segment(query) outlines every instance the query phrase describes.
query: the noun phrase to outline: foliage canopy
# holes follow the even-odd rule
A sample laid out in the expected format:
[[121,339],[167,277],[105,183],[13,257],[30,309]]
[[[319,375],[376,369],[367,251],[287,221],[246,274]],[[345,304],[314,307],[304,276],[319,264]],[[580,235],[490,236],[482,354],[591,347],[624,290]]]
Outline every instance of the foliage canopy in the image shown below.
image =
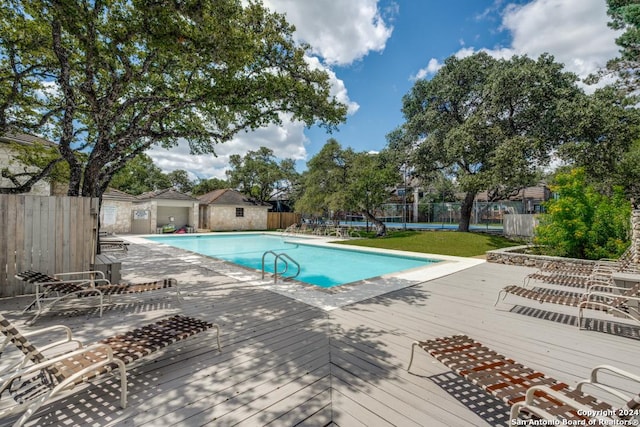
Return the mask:
[[346,107],[331,96],[328,74],[309,65],[305,58],[307,46],[297,44],[292,38],[293,28],[282,15],[269,12],[259,1],[221,0],[212,1],[186,0],[178,2],[166,0],[152,2],[120,0],[45,2],[37,0],[6,0],[0,7],[0,133],[35,133],[56,143],[60,155],[69,168],[69,195],[101,196],[115,173],[129,161],[156,143],[166,148],[176,145],[181,138],[187,140],[193,153],[212,153],[215,144],[229,140],[238,132],[280,122],[283,116],[312,125],[317,123],[331,130],[345,118]]
[[557,193],[557,199],[550,200],[546,205],[547,213],[541,217],[540,225],[536,229],[535,243],[548,246],[554,255],[589,259],[614,258],[620,255],[628,245],[631,206],[620,189],[616,189],[612,197],[604,196],[587,183],[584,169],[578,168],[568,173],[562,173],[557,175],[551,189]]
[[375,216],[375,209],[388,200],[389,194],[389,188],[397,184],[400,175],[393,162],[386,158],[385,153],[377,153],[355,152],[349,148],[343,149],[336,139],[330,139],[323,147],[308,163],[308,169],[301,177],[303,191],[295,206],[296,211],[313,214],[321,216],[326,213],[342,211],[348,211],[360,213],[376,226],[378,235],[386,235],[386,225]]
[[536,60],[523,56],[515,56],[509,59],[496,59],[483,52],[465,58],[449,57],[443,66],[431,80],[418,80],[409,93],[403,97],[404,124],[388,135],[389,145],[392,150],[408,153],[409,161],[423,178],[430,178],[439,170],[454,178],[465,195],[462,205],[460,231],[468,231],[473,200],[478,191],[488,190],[492,199],[502,198],[527,185],[533,184],[539,175],[541,167],[549,161],[551,152],[566,136],[570,127],[570,119],[565,113],[581,94],[575,84],[576,76],[563,71],[563,67],[546,54]]
[[620,56],[609,61],[607,68],[613,71],[621,78],[620,83],[624,87],[630,92],[636,92],[638,85],[638,79],[640,71],[640,2],[637,0],[607,0],[607,12],[611,19],[608,25],[615,30],[622,30],[622,34],[616,39],[616,43],[620,48]]
[[260,147],[257,151],[249,151],[244,157],[237,154],[231,155],[229,163],[231,168],[226,172],[230,186],[262,203],[267,202],[272,198],[291,193],[291,187],[297,178],[298,174],[295,170],[295,162],[291,159],[284,159],[278,162],[272,150],[266,147]]

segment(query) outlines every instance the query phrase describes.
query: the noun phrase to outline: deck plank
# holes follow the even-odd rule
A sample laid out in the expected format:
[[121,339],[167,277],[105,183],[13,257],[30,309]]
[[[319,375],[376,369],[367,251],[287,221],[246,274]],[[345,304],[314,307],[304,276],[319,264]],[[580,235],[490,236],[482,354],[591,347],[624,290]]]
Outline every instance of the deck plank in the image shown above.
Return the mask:
[[[38,321],[37,328],[59,323],[66,324],[86,343],[178,313],[214,322],[221,326],[222,353],[215,350],[215,334],[211,332],[162,351],[129,370],[129,406],[125,409],[118,407],[118,382],[113,378],[93,383],[74,394],[66,394],[42,408],[29,425],[154,426],[186,425],[299,426],[332,426],[439,425],[476,426],[504,424],[505,407],[491,400],[479,401],[487,396],[450,373],[446,367],[418,349],[411,372],[406,371],[413,341],[460,333],[467,334],[495,350],[571,385],[588,374],[590,368],[601,363],[613,364],[636,373],[640,341],[615,334],[581,330],[569,323],[576,310],[548,305],[532,305],[530,309],[557,312],[554,322],[511,311],[531,302],[510,298],[493,307],[498,291],[507,284],[520,283],[531,268],[485,264],[327,312],[263,288],[253,280],[256,274],[223,262],[171,249],[132,244],[127,257],[122,259],[124,278],[135,281],[175,276],[181,283],[185,302],[180,306],[171,292],[158,292],[116,299],[100,319],[96,309],[75,308],[70,311],[46,313]],[[23,328],[28,317],[19,313],[29,297],[0,300],[2,313]],[[0,365],[12,355],[10,351],[2,355]],[[0,420],[0,425],[8,425],[15,419]]]

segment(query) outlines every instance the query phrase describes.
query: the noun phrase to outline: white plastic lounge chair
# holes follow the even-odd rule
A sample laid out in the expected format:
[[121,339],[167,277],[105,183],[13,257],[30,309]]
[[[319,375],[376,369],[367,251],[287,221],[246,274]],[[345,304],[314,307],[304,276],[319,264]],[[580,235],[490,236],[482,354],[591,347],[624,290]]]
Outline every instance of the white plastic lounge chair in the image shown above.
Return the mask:
[[120,402],[121,407],[125,408],[127,404],[127,390],[126,367],[131,364],[168,346],[215,327],[218,351],[221,351],[219,326],[202,320],[178,315],[102,340],[95,344],[85,347],[79,344],[80,348],[64,354],[48,357],[31,343],[15,326],[0,314],[0,331],[8,339],[15,344],[24,355],[24,359],[13,365],[11,369],[2,372],[0,391],[0,400],[6,392],[14,399],[16,404],[4,408],[0,413],[0,420],[11,414],[25,412],[14,425],[21,426],[45,403],[60,393],[72,389],[77,385],[103,376],[113,371],[118,371],[121,389]]

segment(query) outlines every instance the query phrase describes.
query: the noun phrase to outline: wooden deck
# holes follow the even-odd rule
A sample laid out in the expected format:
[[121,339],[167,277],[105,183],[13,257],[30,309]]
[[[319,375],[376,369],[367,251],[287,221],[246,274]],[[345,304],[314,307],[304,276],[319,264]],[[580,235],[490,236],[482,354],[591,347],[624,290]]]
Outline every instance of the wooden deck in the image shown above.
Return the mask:
[[[29,425],[138,426],[200,425],[241,426],[477,426],[506,424],[508,408],[466,383],[423,352],[417,352],[411,374],[406,371],[413,340],[464,333],[529,366],[571,384],[586,376],[592,366],[610,363],[640,374],[637,362],[640,351],[638,327],[604,321],[593,322],[593,327],[610,331],[579,330],[573,324],[575,312],[512,298],[493,308],[498,290],[507,284],[518,283],[531,269],[486,263],[464,271],[328,312],[255,286],[248,271],[192,255],[178,257],[176,251],[131,244],[128,257],[123,258],[123,276],[130,280],[171,276],[180,280],[186,300],[181,307],[170,292],[157,292],[135,297],[114,298],[114,304],[99,318],[95,309],[42,315],[36,327],[65,323],[87,343],[180,312],[218,323],[222,330],[222,353],[216,351],[214,332],[169,349],[129,370],[129,406],[122,410],[118,404],[118,384],[115,378],[86,386],[86,390],[66,395],[42,408]],[[27,302],[27,297],[0,300],[3,314],[20,325],[28,318],[19,312]],[[1,425],[9,425],[13,419],[0,420]]]

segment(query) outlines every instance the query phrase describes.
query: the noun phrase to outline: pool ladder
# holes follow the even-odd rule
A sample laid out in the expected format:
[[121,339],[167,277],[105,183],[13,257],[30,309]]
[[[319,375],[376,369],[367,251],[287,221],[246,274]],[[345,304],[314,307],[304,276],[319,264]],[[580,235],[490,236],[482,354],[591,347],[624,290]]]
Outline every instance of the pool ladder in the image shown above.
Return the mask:
[[[286,253],[277,253],[271,250],[270,250],[263,253],[262,258],[262,280],[265,276],[265,260],[266,256],[270,254],[274,255],[274,283],[277,283],[278,274],[282,277],[288,271],[290,262],[294,264],[297,268],[297,272],[292,276],[286,278],[293,278],[297,277],[300,273],[300,266],[298,262],[297,262]],[[280,260],[284,263],[285,267],[283,271],[278,272],[278,260]]]

